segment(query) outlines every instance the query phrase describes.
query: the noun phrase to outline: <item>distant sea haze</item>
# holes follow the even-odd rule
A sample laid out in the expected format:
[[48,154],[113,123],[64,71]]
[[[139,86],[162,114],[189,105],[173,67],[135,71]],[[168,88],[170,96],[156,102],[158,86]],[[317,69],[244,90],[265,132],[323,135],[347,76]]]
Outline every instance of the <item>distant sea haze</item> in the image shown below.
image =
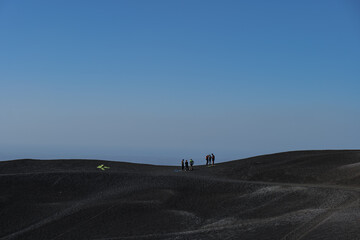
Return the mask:
[[[248,151],[244,150],[234,151],[198,151],[192,150],[188,151],[174,150],[165,150],[161,151],[140,150],[136,151],[109,149],[84,148],[68,147],[70,148],[63,147],[59,148],[53,147],[9,147],[0,149],[0,161],[19,159],[38,159],[42,160],[57,159],[94,159],[116,161],[138,163],[160,165],[170,165],[175,166],[180,165],[182,159],[192,159],[195,161],[195,165],[202,165],[206,163],[205,156],[208,154],[214,153],[216,157],[216,163],[224,162],[262,155],[276,153],[276,151]],[[305,149],[283,149],[284,152]],[[312,151],[317,149],[308,149]]]
[[240,159],[257,155],[269,153],[269,152],[244,152],[206,151],[179,151],[181,150],[173,151],[151,151],[147,150],[131,151],[117,151],[113,149],[101,150],[78,148],[74,147],[70,148],[42,147],[9,147],[0,149],[0,161],[19,159],[41,159],[45,160],[52,159],[96,159],[116,161],[139,163],[161,165],[179,165],[182,159],[188,159],[192,158],[195,162],[195,165],[201,165],[206,163],[205,156],[208,154],[214,153],[216,157],[216,162],[221,162]]

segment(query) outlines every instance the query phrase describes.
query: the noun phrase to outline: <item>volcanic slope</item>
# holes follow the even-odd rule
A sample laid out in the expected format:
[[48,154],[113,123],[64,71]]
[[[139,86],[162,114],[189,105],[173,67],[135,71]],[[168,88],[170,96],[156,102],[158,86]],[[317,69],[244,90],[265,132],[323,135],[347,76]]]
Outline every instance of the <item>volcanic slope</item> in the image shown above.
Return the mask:
[[[261,156],[217,164],[213,167],[196,166],[194,171],[186,172],[179,171],[179,167],[147,165],[95,160],[17,160],[0,162],[0,240],[21,239],[51,240],[60,239],[93,240],[138,239],[305,239],[360,239],[360,230],[358,226],[360,219],[360,151],[351,150],[331,151],[295,151]],[[111,168],[104,171],[96,167],[101,164]]]

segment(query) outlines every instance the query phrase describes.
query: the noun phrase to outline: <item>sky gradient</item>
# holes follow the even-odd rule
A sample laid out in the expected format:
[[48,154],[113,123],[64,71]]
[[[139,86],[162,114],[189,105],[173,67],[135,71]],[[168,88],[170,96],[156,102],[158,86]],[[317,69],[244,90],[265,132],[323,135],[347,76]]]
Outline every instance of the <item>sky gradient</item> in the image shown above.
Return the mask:
[[92,158],[160,164],[176,164],[183,158],[193,158],[198,164],[206,154],[214,152],[219,162],[275,152],[305,149],[358,149],[360,130],[360,3],[354,0],[292,1],[129,1],[35,1],[0,0],[0,160],[20,158]]

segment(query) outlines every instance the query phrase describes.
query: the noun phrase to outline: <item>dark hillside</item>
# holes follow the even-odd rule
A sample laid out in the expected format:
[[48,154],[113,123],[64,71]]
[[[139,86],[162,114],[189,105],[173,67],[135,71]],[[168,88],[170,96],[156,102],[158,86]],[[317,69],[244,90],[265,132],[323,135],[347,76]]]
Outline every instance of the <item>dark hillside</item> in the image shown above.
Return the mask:
[[[199,166],[193,172],[182,172],[176,167],[147,165],[95,160],[19,160],[0,162],[0,239],[38,240],[67,239],[200,239],[360,239],[360,231],[356,225],[360,219],[359,202],[360,196],[357,179],[360,168],[360,151],[302,151],[268,155],[218,164],[214,167]],[[104,171],[97,168],[100,163],[111,168]]]
[[329,150],[325,151],[300,151],[280,153],[255,157],[242,160],[238,160],[219,164],[216,169],[212,169],[214,175],[235,179],[258,181],[289,182],[296,183],[328,183],[335,184],[360,185],[360,179],[358,176],[360,169],[360,151],[352,150]]

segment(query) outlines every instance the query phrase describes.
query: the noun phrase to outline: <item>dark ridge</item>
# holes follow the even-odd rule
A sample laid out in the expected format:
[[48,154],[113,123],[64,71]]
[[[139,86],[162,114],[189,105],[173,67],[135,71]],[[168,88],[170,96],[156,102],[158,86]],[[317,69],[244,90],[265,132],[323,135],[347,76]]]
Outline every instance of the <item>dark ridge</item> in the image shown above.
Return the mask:
[[[195,166],[194,171],[186,172],[179,171],[180,167],[150,165],[98,160],[44,160],[24,159],[0,162],[0,240],[16,239],[23,240],[32,239],[37,240],[74,239],[78,240],[133,239],[334,239],[360,239],[360,231],[357,225],[360,214],[359,208],[360,192],[360,150],[325,150],[323,151],[299,151],[271,154],[217,164],[213,167]],[[101,170],[96,167],[102,163],[111,169]]]
[[352,165],[360,162],[360,150],[314,150],[310,151],[296,151],[272,154],[253,157],[241,160],[237,160],[219,164],[213,174],[234,179],[261,181],[304,183],[344,183],[352,185],[359,185],[360,183],[357,178],[357,173],[360,168],[360,166]]

